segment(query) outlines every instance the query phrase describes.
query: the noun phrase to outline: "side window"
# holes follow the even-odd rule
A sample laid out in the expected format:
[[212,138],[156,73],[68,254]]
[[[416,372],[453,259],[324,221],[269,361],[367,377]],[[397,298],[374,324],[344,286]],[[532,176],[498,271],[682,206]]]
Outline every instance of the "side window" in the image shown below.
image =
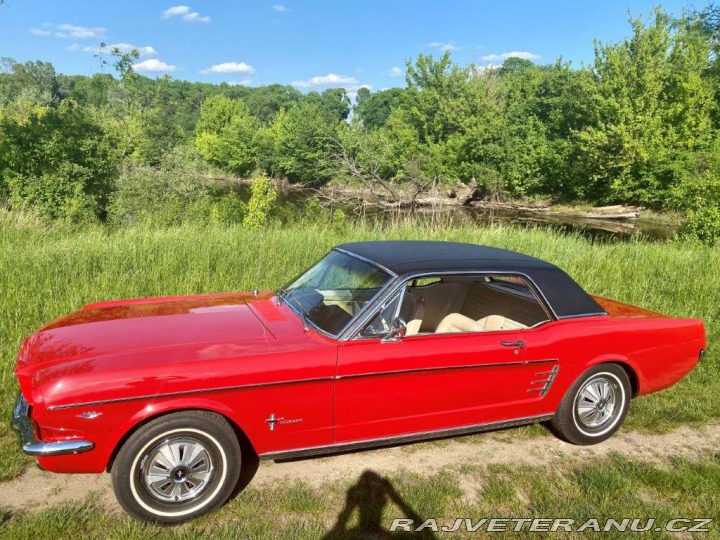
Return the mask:
[[456,294],[450,303],[451,307],[443,316],[437,325],[434,333],[471,332],[483,332],[525,329],[549,320],[549,316],[529,285],[522,277],[510,275],[493,275],[479,277],[463,284],[458,283]]
[[400,296],[400,291],[392,298],[382,305],[376,316],[370,322],[360,333],[360,337],[381,337],[385,336],[390,332],[392,320],[397,312],[398,304]]

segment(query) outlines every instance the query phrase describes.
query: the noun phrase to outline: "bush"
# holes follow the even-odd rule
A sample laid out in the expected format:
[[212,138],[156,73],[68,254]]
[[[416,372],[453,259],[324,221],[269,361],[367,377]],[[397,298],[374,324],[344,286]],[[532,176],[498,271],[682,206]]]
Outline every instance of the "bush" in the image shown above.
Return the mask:
[[137,222],[153,222],[169,224],[191,221],[207,221],[211,219],[211,192],[207,175],[209,171],[196,154],[185,148],[177,148],[169,154],[159,168],[155,168],[128,163],[121,170],[108,206],[108,220],[114,223]]
[[80,221],[101,217],[109,194],[119,158],[114,139],[93,116],[88,110],[81,108],[71,100],[65,100],[56,108],[35,106],[30,109],[0,116],[0,187],[0,191],[5,191],[12,208],[31,208],[44,218]]
[[277,191],[273,186],[271,180],[267,175],[259,174],[253,180],[251,190],[251,196],[248,205],[248,209],[243,221],[243,225],[252,229],[259,229],[265,226],[268,218],[275,206],[277,198]]
[[686,219],[678,231],[678,237],[686,239],[697,240],[707,245],[716,246],[720,243],[720,207],[713,205],[702,205],[688,211]]

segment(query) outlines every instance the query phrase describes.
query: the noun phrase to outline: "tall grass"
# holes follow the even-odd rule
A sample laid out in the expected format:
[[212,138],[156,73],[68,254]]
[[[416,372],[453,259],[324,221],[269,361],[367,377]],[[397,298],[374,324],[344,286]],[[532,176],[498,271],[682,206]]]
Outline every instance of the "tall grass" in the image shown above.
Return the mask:
[[[708,328],[709,352],[704,363],[671,390],[635,401],[627,422],[634,428],[667,429],[685,422],[703,422],[720,416],[720,372],[714,347],[720,326],[717,302],[720,295],[720,250],[677,243],[615,242],[594,242],[577,235],[567,235],[541,229],[521,229],[508,226],[472,227],[453,227],[443,222],[417,224],[407,220],[381,225],[369,223],[327,225],[305,224],[286,227],[273,226],[264,232],[254,232],[237,225],[182,225],[166,228],[146,226],[111,228],[98,225],[77,229],[40,225],[8,215],[0,215],[0,409],[9,416],[16,389],[12,371],[15,355],[22,338],[49,320],[92,301],[130,297],[232,291],[279,287],[323,255],[331,246],[348,241],[375,239],[442,239],[486,244],[521,251],[550,261],[565,269],[589,291],[680,317],[700,317]],[[0,478],[13,476],[22,464],[6,424],[0,422]]]

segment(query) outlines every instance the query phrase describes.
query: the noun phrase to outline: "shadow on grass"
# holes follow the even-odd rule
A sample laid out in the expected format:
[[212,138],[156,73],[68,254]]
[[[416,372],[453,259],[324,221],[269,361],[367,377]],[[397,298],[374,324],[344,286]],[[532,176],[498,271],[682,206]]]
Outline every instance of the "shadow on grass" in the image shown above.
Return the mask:
[[[366,470],[361,475],[356,483],[349,488],[347,492],[345,505],[331,530],[324,536],[324,540],[343,540],[371,538],[376,539],[405,539],[432,540],[436,538],[433,532],[427,529],[417,532],[391,532],[382,525],[383,514],[387,510],[395,512],[392,517],[411,519],[416,528],[425,521],[402,499],[389,480],[370,470]],[[356,512],[358,520],[351,520]]]

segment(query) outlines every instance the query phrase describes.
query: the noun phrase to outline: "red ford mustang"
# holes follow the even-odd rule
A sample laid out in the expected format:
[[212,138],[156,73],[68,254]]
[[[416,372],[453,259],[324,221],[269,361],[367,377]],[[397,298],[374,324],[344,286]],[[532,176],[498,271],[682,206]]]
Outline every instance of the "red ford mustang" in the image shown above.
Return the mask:
[[543,421],[561,438],[576,444],[594,444],[609,438],[623,422],[632,397],[668,388],[697,364],[706,345],[702,321],[673,318],[588,294],[563,271],[549,263],[514,252],[470,244],[404,241],[341,244],[280,292],[152,298],[94,303],[52,322],[24,340],[15,370],[21,390],[12,420],[24,447],[44,470],[67,473],[110,473],[118,500],[134,518],[176,524],[221,506],[236,488],[241,468],[241,438],[260,459],[294,458],[436,438]]

